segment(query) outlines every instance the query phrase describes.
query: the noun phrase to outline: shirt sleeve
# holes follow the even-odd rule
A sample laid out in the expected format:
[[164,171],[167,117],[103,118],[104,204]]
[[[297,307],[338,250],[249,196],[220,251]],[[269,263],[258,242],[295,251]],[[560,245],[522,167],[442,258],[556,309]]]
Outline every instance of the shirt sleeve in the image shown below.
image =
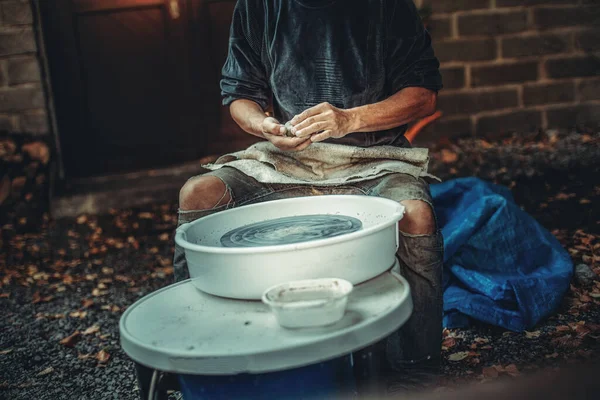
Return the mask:
[[386,81],[393,94],[406,87],[423,87],[437,92],[443,87],[441,75],[439,71],[439,62],[434,53],[430,35],[424,27],[413,3],[409,0],[397,0],[387,3],[392,7],[389,17],[387,32]]
[[222,77],[220,84],[224,105],[228,105],[238,99],[247,99],[256,102],[264,109],[268,108],[270,101],[270,92],[265,67],[261,57],[263,38],[263,30],[261,22],[264,18],[263,8],[258,1],[246,0],[239,0],[235,7],[230,32],[228,55],[222,70]]

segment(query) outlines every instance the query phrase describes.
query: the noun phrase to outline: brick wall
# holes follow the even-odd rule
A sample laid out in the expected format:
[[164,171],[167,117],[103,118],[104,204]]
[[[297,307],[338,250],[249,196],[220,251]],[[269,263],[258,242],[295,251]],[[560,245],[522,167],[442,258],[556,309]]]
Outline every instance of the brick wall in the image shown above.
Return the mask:
[[26,133],[36,135],[46,135],[49,131],[49,126],[45,98],[41,83],[40,64],[38,59],[31,3],[27,0],[0,0],[0,132],[7,133]]
[[465,135],[501,135],[516,131],[525,132],[545,128],[583,128],[598,129],[600,125],[600,14],[600,0],[414,0],[418,7],[429,9],[432,13],[426,22],[433,38],[436,53],[440,60],[445,89],[440,93],[438,104],[445,116],[429,129],[429,137]]

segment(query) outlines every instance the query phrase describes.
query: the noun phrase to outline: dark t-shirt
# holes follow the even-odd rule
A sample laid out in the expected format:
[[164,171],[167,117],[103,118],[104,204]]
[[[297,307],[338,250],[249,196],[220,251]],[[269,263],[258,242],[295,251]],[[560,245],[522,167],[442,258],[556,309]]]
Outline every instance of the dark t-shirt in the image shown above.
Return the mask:
[[[272,103],[276,119],[283,123],[308,108],[323,102],[345,109],[381,101],[406,87],[422,87],[437,91],[442,88],[439,63],[432,49],[430,36],[424,28],[412,0],[238,0],[234,12],[230,35],[228,56],[222,71],[221,88],[225,106],[237,99],[251,99],[265,109]],[[404,137],[406,125],[385,131],[364,133],[352,133],[342,138],[327,141],[363,146],[384,145],[402,146],[406,144]]]

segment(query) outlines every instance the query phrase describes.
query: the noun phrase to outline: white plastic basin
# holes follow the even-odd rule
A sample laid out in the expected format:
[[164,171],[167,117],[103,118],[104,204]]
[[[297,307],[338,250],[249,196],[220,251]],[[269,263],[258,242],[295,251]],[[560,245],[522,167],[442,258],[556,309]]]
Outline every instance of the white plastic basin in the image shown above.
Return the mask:
[[[402,217],[405,207],[394,201],[378,197],[347,195],[301,197],[271,201],[232,209],[213,214],[183,225],[177,229],[175,240],[185,251],[189,272],[193,283],[198,289],[211,294],[230,298],[260,300],[265,289],[278,284],[298,280],[334,277],[347,280],[355,285],[376,277],[393,266],[398,245],[397,223]],[[291,244],[247,248],[223,247],[220,241],[222,235],[238,227],[275,218],[317,214],[345,215],[359,219],[362,223],[362,230],[335,237]]]

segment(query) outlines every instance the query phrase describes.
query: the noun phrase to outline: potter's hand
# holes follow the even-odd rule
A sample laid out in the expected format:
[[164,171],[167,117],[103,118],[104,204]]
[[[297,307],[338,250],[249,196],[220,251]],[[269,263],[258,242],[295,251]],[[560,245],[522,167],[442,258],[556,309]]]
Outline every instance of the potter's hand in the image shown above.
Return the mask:
[[264,137],[281,150],[291,152],[304,150],[306,148],[312,143],[310,139],[306,137],[302,138],[296,137],[288,137],[284,136],[286,128],[275,119],[276,118],[268,117],[263,120],[261,127],[262,133]]
[[328,103],[322,103],[318,105],[308,109],[296,116],[290,121],[293,126],[292,132],[299,138],[309,138],[313,142],[319,142],[331,138],[340,138],[352,132],[356,117],[351,111],[337,108]]

